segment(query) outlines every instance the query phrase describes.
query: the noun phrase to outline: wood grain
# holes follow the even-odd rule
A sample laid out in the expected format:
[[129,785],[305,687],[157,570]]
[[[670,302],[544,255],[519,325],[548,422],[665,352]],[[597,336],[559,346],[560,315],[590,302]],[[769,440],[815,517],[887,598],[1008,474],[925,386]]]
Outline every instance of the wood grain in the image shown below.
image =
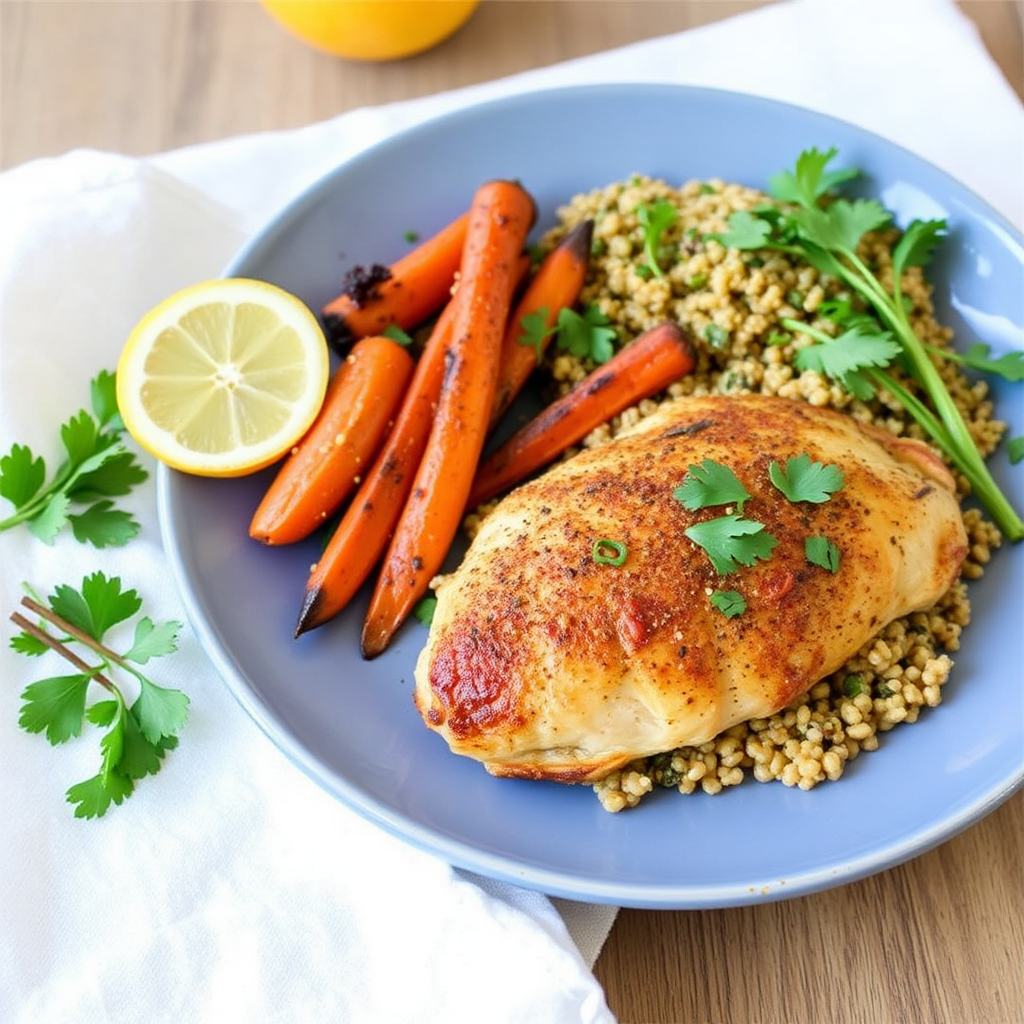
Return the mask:
[[[353,109],[451,89],[710,22],[762,6],[761,0],[561,0],[487,0],[459,34],[428,54],[382,65],[345,62],[314,52],[280,31],[252,0],[0,0],[0,168],[85,145],[139,155],[239,133],[296,127]],[[1024,1014],[1024,875],[1020,863],[1024,802],[1022,792],[965,833],[907,864],[832,891],[785,902],[727,910],[695,912],[622,911],[595,970],[622,1024],[1023,1024]],[[962,5],[1014,89],[1024,99],[1024,48],[1020,0],[967,0]],[[893,799],[905,799],[895,779]]]

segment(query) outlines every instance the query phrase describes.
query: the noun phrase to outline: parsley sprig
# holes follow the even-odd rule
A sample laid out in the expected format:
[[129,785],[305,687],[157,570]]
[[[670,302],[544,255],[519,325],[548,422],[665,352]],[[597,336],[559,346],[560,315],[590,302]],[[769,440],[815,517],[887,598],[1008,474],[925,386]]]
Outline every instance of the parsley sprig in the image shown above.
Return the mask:
[[[911,220],[892,252],[892,287],[887,289],[857,252],[864,235],[891,226],[893,215],[874,199],[833,198],[831,192],[859,175],[857,169],[828,169],[837,151],[811,149],[800,153],[794,168],[772,176],[768,188],[775,202],[730,215],[726,232],[713,236],[724,245],[743,250],[776,250],[806,261],[820,271],[848,285],[872,312],[842,322],[843,333],[834,338],[788,321],[783,326],[810,334],[815,343],[799,355],[799,365],[815,367],[858,397],[870,397],[876,386],[884,386],[901,402],[970,483],[974,492],[1005,536],[1012,540],[1024,539],[1024,522],[992,477],[960,411],[945,384],[932,357],[941,356],[1019,380],[1023,360],[1014,355],[991,360],[985,346],[973,345],[962,356],[926,345],[916,335],[909,319],[909,301],[903,290],[903,275],[914,266],[925,267],[947,228],[945,219]],[[927,404],[885,370],[898,361],[927,395]]]
[[[30,595],[21,600],[26,609],[39,617],[36,623],[18,611],[10,617],[22,630],[9,640],[12,650],[32,658],[53,650],[61,654],[77,671],[67,675],[48,676],[26,686],[18,724],[29,733],[43,733],[51,744],[58,745],[81,735],[85,722],[107,729],[100,740],[101,762],[98,774],[67,789],[67,800],[75,806],[75,817],[96,818],[131,795],[138,780],[159,770],[166,753],[177,745],[177,734],[186,722],[189,700],[183,692],[154,684],[138,666],[174,651],[181,624],[175,621],[155,623],[147,616],[136,619],[132,644],[119,654],[103,643],[109,630],[139,613],[142,602],[135,589],[124,590],[120,579],[96,572],[84,578],[80,587],[58,586],[45,604]],[[130,704],[120,677],[127,675],[137,695]],[[75,652],[74,644],[94,658],[91,663]]]
[[60,426],[60,435],[65,457],[47,484],[45,460],[25,445],[16,443],[0,459],[0,496],[12,504],[15,512],[0,521],[0,532],[24,523],[35,536],[51,545],[64,526],[69,526],[77,540],[99,548],[124,545],[139,532],[139,525],[129,512],[116,508],[111,498],[126,495],[149,475],[121,440],[124,429],[116,404],[115,374],[103,370],[91,382],[91,412],[82,409]]

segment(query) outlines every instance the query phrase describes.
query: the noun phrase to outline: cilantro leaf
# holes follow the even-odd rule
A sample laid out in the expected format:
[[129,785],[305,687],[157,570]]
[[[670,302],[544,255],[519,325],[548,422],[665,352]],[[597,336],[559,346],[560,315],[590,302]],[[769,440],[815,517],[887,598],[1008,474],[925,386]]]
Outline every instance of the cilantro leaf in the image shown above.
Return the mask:
[[155,744],[163,737],[174,735],[183,727],[187,719],[189,703],[188,697],[180,691],[162,687],[143,677],[138,698],[131,710],[142,733],[149,742]]
[[137,534],[139,525],[130,513],[115,508],[110,500],[104,500],[95,503],[81,514],[68,513],[67,517],[75,537],[79,542],[89,542],[95,547],[101,549],[108,546],[121,546]]
[[780,172],[769,177],[769,192],[775,199],[803,206],[815,206],[819,200],[838,185],[858,176],[857,169],[826,170],[827,166],[838,153],[834,147],[821,152],[814,147],[799,154],[793,171]]
[[101,429],[108,429],[118,433],[124,429],[117,404],[116,393],[116,374],[108,370],[101,370],[90,383],[91,407]]
[[143,665],[152,658],[167,655],[177,650],[176,640],[182,624],[174,620],[155,625],[148,615],[137,621],[133,645],[124,654],[124,658]]
[[589,359],[596,363],[600,364],[608,361],[614,353],[615,329],[610,326],[610,320],[594,306],[588,304],[580,314],[568,307],[560,311],[557,318],[557,347],[581,359]]
[[734,618],[746,611],[747,605],[743,595],[734,590],[722,591],[713,591],[710,597],[710,603],[728,618]]
[[117,763],[117,770],[132,779],[136,780],[158,772],[163,758],[163,751],[157,743],[148,739],[144,734],[136,717],[130,711],[121,715],[122,727],[121,750]]
[[120,696],[112,701],[103,701],[103,705],[111,703],[115,706],[109,712],[105,707],[100,714],[100,718],[109,718],[109,728],[100,741],[100,748],[102,756],[101,767],[101,775],[105,778],[116,772],[124,754],[126,721],[128,715],[123,700]]
[[23,631],[12,636],[9,641],[10,648],[17,653],[32,657],[39,656],[47,652],[50,648],[38,638],[27,632]]
[[1007,453],[1011,464],[1016,464],[1024,460],[1024,435],[1011,438],[1007,442]]
[[997,358],[991,358],[989,345],[975,341],[962,353],[930,346],[929,351],[974,369],[992,373],[1010,382],[1019,382],[1024,380],[1024,350],[1012,350]]
[[517,338],[517,342],[522,345],[533,347],[535,351],[538,364],[542,361],[545,344],[548,338],[558,330],[558,326],[548,326],[549,311],[547,307],[541,307],[535,311],[525,315],[519,320],[523,333]]
[[696,510],[711,506],[735,504],[739,512],[743,512],[743,504],[752,497],[730,468],[709,458],[705,458],[699,465],[690,465],[683,483],[673,491],[673,496],[689,510]]
[[767,559],[779,541],[765,530],[763,524],[734,514],[729,514],[694,525],[684,531],[685,535],[704,550],[708,555],[716,571],[722,576],[737,571],[740,565],[751,566],[759,559]]
[[811,564],[824,568],[832,573],[837,573],[840,562],[840,552],[837,546],[828,538],[821,536],[810,536],[805,539],[805,554],[807,561]]
[[47,544],[52,545],[61,529],[68,523],[67,512],[70,506],[70,500],[66,493],[58,493],[53,496],[48,503],[42,505],[37,513],[27,520],[29,529],[33,536]]
[[774,459],[769,466],[769,476],[774,486],[792,502],[824,503],[843,486],[844,478],[842,470],[837,466],[814,461],[805,453],[795,457],[788,459],[783,469]]
[[36,457],[26,445],[14,444],[7,455],[0,457],[0,495],[19,508],[31,499],[41,488],[45,479],[45,463],[42,457]]
[[148,473],[120,441],[124,426],[116,407],[115,375],[102,370],[90,383],[93,414],[81,409],[60,426],[60,438],[67,456],[47,485],[45,461],[23,445],[15,444],[0,460],[0,496],[14,505],[15,513],[0,521],[0,532],[25,522],[32,534],[45,543],[52,544],[61,530],[70,524],[77,539],[97,546],[120,545],[138,533],[139,525],[131,516],[118,512],[115,516],[109,507],[94,507],[76,515],[70,512],[71,502],[88,502],[99,496],[109,497],[123,495],[148,477]]
[[643,247],[646,266],[654,276],[664,277],[663,272],[659,264],[659,256],[658,247],[663,233],[678,220],[678,209],[665,198],[658,198],[652,202],[642,204],[636,209],[637,218],[643,230]]
[[942,239],[948,225],[944,219],[936,219],[924,221],[915,218],[907,227],[892,253],[892,270],[894,277],[898,280],[908,267],[915,266],[926,266],[930,261],[933,250]]
[[100,774],[69,788],[66,795],[67,801],[75,805],[75,817],[89,819],[101,817],[106,813],[112,803],[119,806],[133,791],[134,785],[132,780],[115,771],[106,775]]
[[841,252],[853,252],[865,234],[887,225],[891,220],[891,214],[875,200],[856,200],[852,202],[840,198],[826,209],[814,208],[796,210],[791,216],[802,238],[826,250],[837,250]]
[[[813,370],[839,382],[856,397],[866,400],[874,395],[874,388],[859,372],[872,367],[886,367],[901,354],[900,346],[888,332],[853,326],[837,337],[824,340],[820,338],[812,345],[799,349],[794,356],[794,365],[801,370]],[[797,322],[785,321],[794,330],[810,333],[805,326]]]
[[103,726],[110,726],[116,719],[122,704],[115,699],[98,701],[90,706],[85,711],[85,718],[92,724]]
[[424,596],[414,607],[413,612],[414,617],[422,624],[428,627],[432,624],[433,617],[436,609],[437,601],[436,597],[432,595]]
[[97,571],[83,579],[80,591],[68,585],[58,585],[49,601],[52,611],[97,641],[101,641],[109,628],[135,614],[143,603],[135,590],[123,591],[120,578],[116,577],[109,578],[101,571]]
[[384,336],[404,347],[410,347],[413,343],[412,337],[404,330],[396,324],[390,324],[380,333]]
[[84,472],[79,472],[69,490],[76,500],[81,501],[88,500],[96,496],[122,496],[128,494],[133,488],[147,479],[149,474],[135,459],[134,455],[119,445],[117,450],[109,451],[99,466]]
[[29,684],[22,693],[23,704],[19,716],[19,726],[26,731],[32,733],[44,732],[48,741],[55,746],[80,735],[85,711],[86,693],[90,679],[89,674],[77,673],[71,675],[51,677]]
[[72,463],[80,463],[94,453],[99,432],[98,426],[95,419],[85,410],[81,410],[60,427],[60,435],[68,456]]
[[728,217],[726,232],[713,233],[709,237],[720,242],[724,246],[741,250],[754,250],[766,247],[772,235],[772,225],[768,220],[749,211],[736,211]]

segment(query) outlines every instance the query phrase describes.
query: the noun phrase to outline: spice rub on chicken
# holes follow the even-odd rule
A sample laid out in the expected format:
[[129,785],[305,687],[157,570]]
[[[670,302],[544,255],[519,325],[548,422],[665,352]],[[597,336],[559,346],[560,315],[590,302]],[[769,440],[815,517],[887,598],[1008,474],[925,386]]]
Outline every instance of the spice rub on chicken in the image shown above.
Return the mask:
[[[781,710],[841,665],[890,621],[935,603],[955,581],[968,543],[951,475],[926,445],[863,426],[845,414],[778,397],[747,396],[688,397],[663,407],[609,443],[580,453],[508,495],[483,523],[458,570],[436,582],[437,604],[428,641],[417,662],[415,699],[422,717],[457,753],[480,760],[492,774],[572,782],[591,782],[636,758],[708,741],[734,724]],[[742,495],[717,505],[713,487],[699,501],[681,501],[683,481],[701,475],[701,467],[734,476]],[[805,482],[816,473],[832,484],[822,489],[796,487],[797,469]]]

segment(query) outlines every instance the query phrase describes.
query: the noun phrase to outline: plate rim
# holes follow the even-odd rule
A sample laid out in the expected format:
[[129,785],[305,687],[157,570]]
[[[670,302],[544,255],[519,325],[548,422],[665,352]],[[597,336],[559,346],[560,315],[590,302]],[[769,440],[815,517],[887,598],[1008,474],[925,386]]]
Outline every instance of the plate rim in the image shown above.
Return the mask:
[[[304,747],[275,717],[222,646],[211,623],[199,613],[201,603],[186,569],[173,529],[172,491],[175,472],[160,464],[156,474],[157,510],[162,545],[178,592],[201,647],[234,698],[265,735],[303,773],[346,806],[412,846],[438,856],[460,868],[564,898],[648,909],[715,909],[796,897],[858,880],[922,855],[988,815],[1024,786],[1024,750],[1018,768],[952,815],[895,843],[868,852],[844,864],[807,870],[783,880],[765,880],[765,885],[702,885],[605,882],[598,878],[581,879],[547,867],[525,866],[508,856],[495,854],[442,834],[379,801]],[[268,217],[225,266],[221,276],[233,276],[329,191],[337,179],[365,161],[373,161],[392,148],[401,149],[412,138],[431,133],[441,123],[481,117],[496,109],[570,96],[633,93],[654,93],[693,101],[709,96],[783,110],[827,124],[838,124],[920,164],[966,193],[987,219],[1001,228],[1024,254],[1024,236],[999,210],[953,175],[896,142],[852,122],[799,105],[749,93],[699,86],[652,83],[610,83],[573,85],[531,89],[460,106],[404,128],[342,160]]]

